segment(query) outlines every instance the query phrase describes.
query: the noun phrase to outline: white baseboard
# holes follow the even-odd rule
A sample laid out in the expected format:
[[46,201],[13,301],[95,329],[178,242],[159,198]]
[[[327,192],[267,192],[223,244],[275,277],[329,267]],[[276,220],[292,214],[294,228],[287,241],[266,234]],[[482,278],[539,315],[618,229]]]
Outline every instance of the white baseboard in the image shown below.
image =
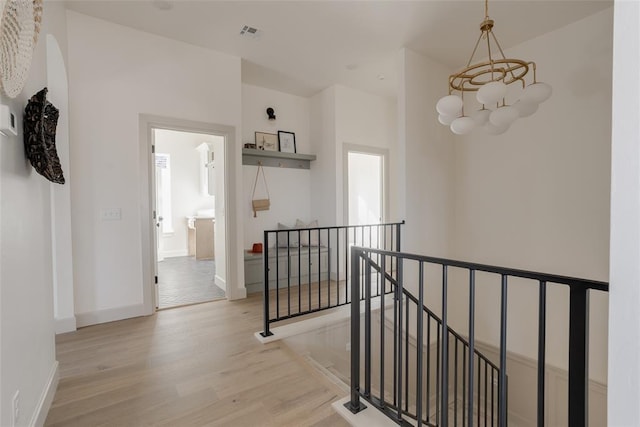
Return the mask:
[[59,366],[58,361],[54,361],[53,365],[52,365],[48,379],[39,399],[31,420],[28,425],[31,427],[40,427],[44,426],[45,421],[54,398],[57,388],[59,380]]
[[228,300],[232,300],[243,299],[247,297],[247,289],[244,287],[240,288],[230,288],[232,289],[227,288],[226,290],[227,298]]
[[81,327],[114,321],[143,316],[150,315],[144,304],[139,304],[128,306],[108,309],[91,312],[80,313],[76,314],[76,321],[77,327]]
[[187,249],[183,249],[181,250],[162,251],[161,254],[164,259],[165,258],[180,257],[189,256],[188,251]]
[[219,287],[224,290],[226,290],[226,280],[221,277],[217,275],[215,275],[214,281],[215,279],[215,284]]
[[76,331],[77,327],[76,320],[76,316],[61,318],[55,318],[55,333],[58,334]]
[[330,271],[330,279],[333,281],[342,281],[346,280],[346,274],[342,271],[340,271],[339,278],[337,273],[332,271],[331,273]]

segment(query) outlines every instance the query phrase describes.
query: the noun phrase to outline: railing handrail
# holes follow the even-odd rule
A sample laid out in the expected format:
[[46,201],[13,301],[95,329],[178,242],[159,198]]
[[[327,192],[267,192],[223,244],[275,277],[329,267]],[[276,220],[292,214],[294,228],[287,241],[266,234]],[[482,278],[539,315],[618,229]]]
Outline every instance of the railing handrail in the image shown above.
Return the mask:
[[333,226],[296,228],[296,227],[284,229],[278,229],[264,230],[264,233],[283,233],[299,231],[307,231],[328,230],[343,229],[367,227],[377,227],[399,225],[404,225],[405,221],[404,220],[400,222],[380,223],[369,224],[353,225],[339,225]]
[[[431,310],[424,304],[422,304],[422,310],[433,319],[438,325],[442,325],[442,320]],[[469,347],[469,344],[466,338],[462,336],[449,326],[447,326],[448,332],[467,347]],[[474,349],[474,353],[488,364],[495,369],[499,369],[493,362],[476,349]],[[420,304],[418,299],[409,291],[403,287],[402,290],[404,295],[417,305]],[[377,271],[380,272],[381,268],[370,256],[364,261]],[[397,280],[387,273],[385,271],[385,278],[393,285],[397,286]]]
[[[424,287],[424,265],[436,265],[442,267],[442,317],[438,324],[438,341],[442,331],[442,347],[438,351],[437,384],[436,407],[435,419],[444,427],[448,427],[449,399],[449,372],[450,354],[448,333],[452,333],[447,321],[448,291],[448,266],[468,271],[469,301],[469,334],[468,343],[469,357],[466,362],[463,355],[463,395],[468,395],[466,409],[463,397],[462,409],[463,423],[466,410],[470,426],[475,412],[480,426],[480,358],[478,358],[478,395],[477,400],[478,410],[474,412],[474,362],[471,355],[475,353],[475,307],[476,271],[494,274],[500,279],[500,327],[499,362],[497,370],[497,419],[499,427],[507,426],[508,383],[507,378],[507,310],[508,278],[526,279],[537,283],[539,292],[538,305],[537,415],[537,426],[545,426],[546,314],[548,284],[569,286],[569,323],[568,382],[568,425],[588,425],[588,354],[589,296],[591,291],[609,292],[609,284],[605,282],[441,258],[353,245],[351,249],[352,278],[351,285],[352,298],[359,299],[360,291],[365,293],[364,390],[360,384],[360,305],[351,304],[351,399],[345,406],[355,413],[364,407],[360,401],[361,396],[377,407],[385,409],[384,387],[380,386],[380,405],[371,394],[371,273],[377,270],[385,290],[387,280],[395,290],[394,295],[393,405],[397,404],[398,412],[390,415],[396,422],[403,422],[402,417],[408,405],[408,398],[402,399],[402,373],[408,373],[409,359],[407,354],[403,359],[401,333],[405,333],[404,343],[409,343],[409,313],[403,318],[403,305],[417,302],[416,309],[428,313],[428,319],[438,318],[429,309],[425,310]],[[419,299],[404,289],[403,269],[404,260],[417,263]],[[422,361],[420,351],[417,356],[416,412],[419,426],[426,423],[421,419]],[[454,395],[457,396],[458,341],[467,341],[454,332],[456,340],[454,363]],[[417,316],[418,348],[422,348],[424,325],[423,316]],[[396,261],[397,271],[395,280],[386,272],[386,257]],[[487,393],[487,366],[496,367],[493,363],[484,365],[484,392]],[[494,395],[494,375],[491,371],[491,396]],[[484,406],[485,426],[487,421],[487,401],[485,396]],[[464,376],[468,377],[468,389],[464,389]],[[494,405],[490,405],[492,423],[494,418]],[[373,257],[382,258],[380,265],[373,261]],[[457,411],[454,398],[454,425]],[[465,363],[469,366],[466,374],[464,370]],[[384,378],[384,367],[379,377]],[[380,361],[385,353],[382,348]],[[366,279],[363,286],[361,275]],[[405,410],[400,409],[404,401]],[[380,341],[384,342],[382,331]]]
[[[265,337],[271,335],[270,324],[276,322],[341,306],[350,303],[349,288],[349,248],[354,245],[359,246],[368,244],[372,247],[399,251],[401,244],[401,229],[405,221],[357,225],[339,225],[318,227],[288,228],[263,231],[263,321],[264,329],[261,335]],[[275,315],[270,312],[272,296],[275,301]],[[303,292],[307,293],[305,299],[300,298]],[[315,295],[310,292],[313,286]],[[282,298],[283,305],[279,304]]]
[[[542,282],[573,286],[583,286],[589,289],[598,290],[608,292],[609,286],[608,282],[599,281],[588,279],[583,279],[567,276],[537,272],[469,262],[402,252],[402,257],[405,259],[455,267],[464,268],[470,270],[480,271],[502,275],[530,279]],[[352,249],[377,254],[384,256],[399,256],[399,252],[390,251],[364,247],[353,246]]]

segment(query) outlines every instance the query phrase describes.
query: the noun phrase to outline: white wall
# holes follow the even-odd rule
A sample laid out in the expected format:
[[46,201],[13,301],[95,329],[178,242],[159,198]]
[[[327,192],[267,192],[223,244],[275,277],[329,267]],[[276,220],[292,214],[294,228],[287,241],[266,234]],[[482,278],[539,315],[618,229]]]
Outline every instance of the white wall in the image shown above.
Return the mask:
[[[20,417],[16,425],[24,426],[43,421],[57,382],[57,363],[55,359],[53,292],[51,187],[49,182],[35,171],[25,158],[22,130],[22,115],[28,98],[47,85],[47,65],[46,42],[47,34],[54,35],[62,49],[62,55],[66,60],[66,34],[64,9],[62,4],[46,2],[44,10],[43,25],[27,83],[22,93],[14,101],[0,95],[0,102],[8,104],[17,116],[19,135],[15,137],[0,137],[0,193],[2,197],[0,208],[0,319],[0,425],[11,425],[11,401],[16,389],[20,391]],[[69,119],[60,115],[59,124]]]
[[[337,85],[326,89],[311,98],[311,112],[312,116],[311,133],[314,154],[318,155],[316,161],[312,163],[312,191],[311,210],[314,217],[320,220],[321,225],[340,225],[345,223],[343,166],[344,144],[365,146],[389,150],[390,176],[389,184],[392,189],[399,184],[397,178],[400,172],[394,165],[397,157],[397,119],[395,102],[386,98],[342,86]],[[397,199],[392,195],[390,203],[394,206],[389,215],[390,220],[401,220],[397,206]]]
[[[606,281],[608,277],[611,115],[612,8],[505,51],[508,57],[522,57],[537,61],[538,79],[552,85],[554,94],[532,117],[519,120],[505,134],[495,137],[477,133],[455,139],[457,165],[456,172],[456,257],[476,262]],[[537,296],[535,287],[511,286],[509,296],[510,332],[508,337],[511,351],[535,358],[537,347],[535,340],[536,328]],[[548,317],[549,331],[548,363],[561,368],[567,368],[568,295],[565,289],[551,288]],[[607,296],[602,293],[593,293],[591,301],[591,326],[590,357],[592,378],[606,383],[607,313]],[[486,326],[477,331],[478,338],[496,344],[499,334],[494,307],[499,294],[495,287],[478,295],[485,308],[477,313],[480,324]]]
[[188,255],[188,238],[187,217],[196,215],[197,211],[206,209],[214,210],[215,197],[208,195],[203,195],[201,189],[201,154],[196,148],[203,143],[212,143],[216,140],[223,140],[223,138],[215,136],[166,130],[157,130],[155,135],[156,153],[170,154],[171,182],[171,196],[172,222],[173,234],[161,234],[161,247],[165,257]]
[[[335,162],[336,172],[336,216],[343,221],[345,217],[344,196],[344,144],[350,144],[388,150],[388,164],[395,164],[397,152],[397,124],[396,101],[358,90],[338,85],[335,89],[335,126],[336,158]],[[395,191],[390,191],[393,200],[387,200],[387,204],[394,209],[387,213],[386,222],[403,220],[398,217]],[[396,168],[389,168],[389,185],[391,189],[397,186],[397,176],[399,172]]]
[[[311,147],[309,134],[311,121],[309,99],[269,89],[242,83],[242,143],[255,143],[255,131],[277,134],[278,130],[295,132],[297,152],[307,154],[311,152]],[[269,120],[265,110],[270,107],[274,108],[277,120]]]
[[637,77],[640,73],[640,6],[637,2],[615,1],[615,16],[613,58],[613,90],[611,208],[610,294],[609,327],[608,425],[612,427],[640,426],[640,338],[640,262],[640,164],[640,82]]
[[[244,209],[243,214],[245,225],[244,249],[250,249],[253,243],[263,242],[263,230],[276,230],[278,222],[293,228],[297,219],[307,222],[312,215],[310,209],[310,196],[309,189],[311,185],[309,171],[290,168],[265,167],[264,170],[270,194],[270,209],[266,211],[259,211],[254,219],[252,207],[252,191],[258,167],[254,166],[243,166],[244,192]],[[256,192],[256,198],[261,199],[267,197],[261,175]]]
[[[532,117],[518,121],[506,134],[496,138],[475,134],[459,138],[437,122],[435,104],[440,97],[446,95],[449,70],[418,54],[405,49],[401,54],[402,71],[399,98],[400,152],[404,152],[407,220],[403,235],[403,250],[425,254],[607,281],[608,276],[611,74],[611,41],[612,13],[611,9],[524,43],[506,52],[508,56],[531,58],[537,62],[539,79],[554,86],[554,95]],[[537,335],[537,288],[513,282],[509,292],[509,348],[515,353],[535,358],[537,347],[532,337]],[[548,363],[566,370],[568,326],[568,291],[554,288],[549,291],[548,324]],[[592,379],[606,383],[607,313],[607,295],[591,293],[590,372]],[[496,345],[499,337],[499,278],[492,280],[492,287],[479,278],[475,334],[478,339]],[[449,298],[450,322],[459,331],[466,332],[468,311],[467,278],[452,272]],[[434,308],[439,313],[439,285],[430,290]],[[430,273],[439,284],[438,271]]]
[[312,146],[312,151],[317,157],[316,161],[312,162],[311,169],[311,184],[310,188],[313,195],[311,199],[311,211],[320,224],[329,225],[342,225],[343,221],[342,213],[337,214],[337,198],[336,194],[337,182],[336,158],[338,156],[336,149],[335,85],[322,91],[311,98],[310,112],[313,118],[311,122],[310,131]]
[[399,114],[398,123],[402,130],[399,150],[405,154],[404,176],[400,180],[405,182],[406,206],[406,224],[403,229],[403,251],[446,257],[450,256],[453,250],[453,240],[452,231],[454,215],[455,173],[455,163],[453,139],[448,129],[444,128],[438,123],[434,105],[447,89],[448,70],[439,64],[408,49],[404,49],[400,54],[400,73]]
[[[298,218],[304,221],[312,221],[310,209],[311,192],[309,190],[311,185],[310,180],[311,172],[307,170],[268,167],[264,168],[271,200],[270,210],[259,212],[254,219],[251,202],[253,187],[258,167],[252,166],[243,166],[243,195],[244,248],[251,248],[253,242],[263,242],[263,231],[277,228],[277,222],[293,226]],[[242,107],[243,143],[255,141],[255,131],[277,134],[278,130],[295,132],[297,153],[315,154],[312,149],[309,136],[310,122],[310,103],[309,99],[247,84],[242,84]],[[266,194],[261,176],[255,198],[265,198]],[[267,107],[275,108],[276,120],[269,122],[266,112]]]
[[[48,34],[42,42],[46,41],[47,57],[47,76],[48,98],[59,110],[60,119],[56,131],[56,143],[57,151],[64,173],[65,178],[68,185],[51,184],[52,222],[52,241],[54,292],[54,315],[56,322],[56,334],[76,330],[76,323],[74,307],[71,216],[71,190],[72,174],[70,165],[68,81],[65,61],[61,47],[53,35]],[[64,48],[66,53],[66,44]]]
[[[78,323],[89,324],[149,313],[143,304],[143,287],[152,285],[143,283],[143,264],[141,202],[145,200],[148,189],[141,187],[142,176],[138,127],[141,113],[236,127],[239,140],[240,110],[240,59],[85,16],[74,12],[68,12],[70,96],[71,113],[75,116],[71,126],[71,161],[75,178],[72,194],[74,269],[76,311]],[[228,183],[229,201],[235,209],[238,205],[235,185],[240,183],[240,141],[230,142],[229,153],[232,182]],[[122,221],[100,221],[99,215],[102,208],[121,208]],[[240,238],[242,232],[230,220],[231,239]],[[242,277],[242,264],[232,264],[235,275]],[[230,249],[240,255],[241,248],[230,242]]]

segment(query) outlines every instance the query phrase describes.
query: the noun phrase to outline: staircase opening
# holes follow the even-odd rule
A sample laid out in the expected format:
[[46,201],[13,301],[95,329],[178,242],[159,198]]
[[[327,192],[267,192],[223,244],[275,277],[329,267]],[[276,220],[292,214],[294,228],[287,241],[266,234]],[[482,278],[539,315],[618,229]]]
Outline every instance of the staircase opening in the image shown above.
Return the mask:
[[[351,304],[350,335],[350,400],[344,405],[355,414],[370,405],[381,411],[389,418],[400,425],[451,426],[495,425],[507,426],[512,413],[509,408],[510,394],[507,331],[509,327],[508,304],[508,291],[526,281],[537,287],[537,336],[538,354],[529,399],[535,402],[535,412],[530,423],[544,426],[549,416],[548,410],[546,348],[547,288],[561,286],[569,291],[569,332],[567,405],[563,408],[555,408],[555,412],[566,413],[567,418],[549,424],[588,425],[589,412],[588,333],[588,301],[590,292],[608,292],[608,283],[574,278],[354,246],[351,250],[351,295],[354,301],[364,299],[363,304]],[[492,284],[499,288],[497,318],[501,332],[494,349],[476,339],[476,296]],[[451,287],[463,285],[468,291],[467,326],[456,332],[451,326]],[[389,273],[389,265],[396,265],[395,275]],[[379,296],[373,295],[373,289],[383,289]],[[379,301],[376,310],[372,308],[374,299]],[[435,286],[440,292],[425,292]]]

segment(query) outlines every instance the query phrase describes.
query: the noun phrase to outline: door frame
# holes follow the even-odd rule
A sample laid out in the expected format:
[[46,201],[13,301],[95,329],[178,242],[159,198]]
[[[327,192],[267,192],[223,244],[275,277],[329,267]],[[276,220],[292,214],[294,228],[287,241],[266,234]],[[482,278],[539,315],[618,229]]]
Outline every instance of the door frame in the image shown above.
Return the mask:
[[350,152],[372,155],[382,156],[383,163],[382,166],[382,188],[381,192],[382,196],[382,217],[380,223],[384,223],[388,217],[389,213],[389,202],[388,198],[389,178],[389,149],[360,145],[356,144],[344,143],[343,146],[343,216],[344,224],[349,225],[349,181],[348,156]]
[[235,127],[231,126],[144,114],[139,114],[140,161],[140,194],[142,253],[143,304],[147,313],[151,314],[156,311],[155,280],[155,270],[157,266],[155,249],[157,245],[155,231],[156,226],[153,216],[153,209],[155,205],[155,164],[153,159],[154,129],[161,129],[185,132],[217,135],[225,138],[224,162],[225,166],[224,216],[225,244],[226,298],[230,300],[246,297],[246,289],[239,284],[244,283],[242,266],[238,264],[242,251],[237,242],[242,241],[242,227],[237,215],[228,213],[238,211],[239,199],[236,194],[238,185],[236,166],[237,146]]

